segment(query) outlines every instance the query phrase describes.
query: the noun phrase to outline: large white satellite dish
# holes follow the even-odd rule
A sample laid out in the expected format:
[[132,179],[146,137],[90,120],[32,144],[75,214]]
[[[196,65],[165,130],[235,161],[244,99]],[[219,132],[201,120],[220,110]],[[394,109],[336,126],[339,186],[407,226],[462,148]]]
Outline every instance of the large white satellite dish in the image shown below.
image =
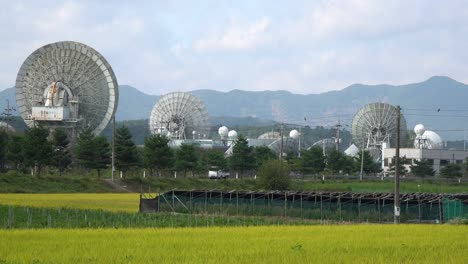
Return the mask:
[[19,70],[16,81],[16,102],[20,113],[27,125],[31,127],[38,123],[44,126],[53,128],[60,127],[71,130],[75,133],[82,128],[91,128],[95,134],[99,134],[109,123],[116,111],[118,102],[118,85],[114,72],[105,58],[93,48],[81,43],[70,41],[64,41],[46,45],[38,49],[28,56]]
[[[378,160],[380,159],[382,144],[387,143],[391,147],[396,146],[396,139],[397,123],[396,125],[397,108],[387,103],[372,103],[364,106],[356,113],[352,121],[352,135],[354,143],[359,147],[363,147],[367,149],[372,153],[375,153],[374,157]],[[400,141],[401,145],[405,141],[407,128],[404,116],[400,112]]]
[[209,128],[209,115],[204,105],[197,97],[185,92],[172,92],[161,97],[154,106],[151,112],[149,122],[150,132],[157,135],[159,128],[165,128],[173,138],[182,139],[187,139],[186,135],[190,135],[191,131],[196,131],[202,135],[206,135]]

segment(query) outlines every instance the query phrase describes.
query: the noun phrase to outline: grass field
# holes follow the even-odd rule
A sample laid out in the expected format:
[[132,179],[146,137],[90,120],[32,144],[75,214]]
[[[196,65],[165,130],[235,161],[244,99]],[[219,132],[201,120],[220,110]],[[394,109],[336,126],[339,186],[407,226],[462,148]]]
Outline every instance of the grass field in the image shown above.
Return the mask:
[[342,226],[312,226],[230,227],[196,228],[136,229],[50,229],[28,230],[0,230],[0,263],[220,263],[466,263],[468,256],[468,226],[400,225],[346,225]]
[[92,193],[111,192],[115,192],[115,190],[96,177],[85,177],[77,175],[72,177],[68,175],[63,177],[47,175],[39,176],[32,176],[11,171],[6,173],[0,173],[0,193],[70,193],[75,192]]
[[0,194],[0,205],[10,205],[36,207],[49,208],[65,208],[88,209],[113,211],[138,212],[139,206],[139,194],[135,193],[68,193],[64,194]]
[[[0,173],[0,193],[98,193],[121,192],[121,190],[116,190],[103,180],[91,175],[83,176],[73,175],[67,175],[62,177],[46,175],[42,176],[33,176],[12,172]],[[150,190],[154,191],[159,190],[162,192],[174,189],[203,189],[236,190],[257,190],[262,189],[257,180],[250,178],[241,179],[211,180],[204,178],[180,177],[176,179],[172,178],[160,178],[144,179],[133,177],[124,181],[124,184],[130,186],[138,192],[142,189],[145,191]],[[392,179],[388,178],[383,181],[377,179],[360,182],[356,179],[350,180],[344,179],[336,180],[332,178],[326,178],[324,183],[317,179],[308,178],[308,180],[294,180],[291,186],[291,190],[300,191],[324,191],[381,192],[393,192],[393,183]],[[436,193],[455,193],[468,192],[468,183],[448,183],[444,181],[437,181],[426,179],[424,182],[420,181],[411,181],[401,178],[401,193],[425,192]]]

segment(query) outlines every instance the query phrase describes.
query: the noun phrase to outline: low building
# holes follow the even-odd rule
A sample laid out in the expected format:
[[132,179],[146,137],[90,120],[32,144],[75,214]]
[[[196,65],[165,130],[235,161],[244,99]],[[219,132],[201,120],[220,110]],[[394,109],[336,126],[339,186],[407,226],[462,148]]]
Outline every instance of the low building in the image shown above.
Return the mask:
[[[432,165],[435,172],[439,173],[440,169],[449,164],[454,163],[458,164],[462,164],[468,156],[468,151],[458,150],[435,149],[419,148],[400,148],[400,157],[406,157],[408,164],[405,164],[407,171],[410,172],[410,165],[415,164],[415,160],[420,160],[425,159],[429,161]],[[385,173],[387,172],[391,163],[392,163],[395,156],[396,148],[382,148],[382,167]]]

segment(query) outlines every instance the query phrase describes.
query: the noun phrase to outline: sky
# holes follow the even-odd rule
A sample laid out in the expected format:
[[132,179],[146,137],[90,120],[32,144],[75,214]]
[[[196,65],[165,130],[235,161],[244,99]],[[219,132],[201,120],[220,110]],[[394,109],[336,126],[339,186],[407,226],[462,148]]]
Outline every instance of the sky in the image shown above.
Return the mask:
[[307,94],[338,90],[355,83],[372,84],[403,84],[423,81],[434,75],[444,75],[468,84],[468,1],[433,1],[429,0],[395,1],[388,0],[302,1],[247,0],[179,1],[175,0],[159,1],[85,1],[22,1],[0,0],[0,90],[14,86],[16,75],[21,65],[30,53],[48,43],[69,40],[81,42],[99,51],[109,62],[115,71],[119,84],[131,85],[146,93],[158,95],[174,91],[189,91],[199,89],[211,89],[222,91],[237,89],[252,91],[271,90],[286,90],[294,93]]

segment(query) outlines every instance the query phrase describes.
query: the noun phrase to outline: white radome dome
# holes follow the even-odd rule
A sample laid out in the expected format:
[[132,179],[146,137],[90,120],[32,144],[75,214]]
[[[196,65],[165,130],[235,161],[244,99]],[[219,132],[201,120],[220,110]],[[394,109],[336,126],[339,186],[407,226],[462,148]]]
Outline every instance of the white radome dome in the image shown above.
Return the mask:
[[226,126],[221,126],[218,130],[218,134],[219,134],[221,138],[226,138],[228,135],[229,130],[228,129]]
[[232,140],[237,139],[238,135],[238,133],[234,130],[232,130],[228,132],[228,138]]
[[420,136],[424,134],[425,130],[425,129],[424,125],[420,124],[418,124],[414,127],[414,131],[417,136]]
[[289,137],[295,139],[299,138],[300,134],[297,130],[291,130],[289,134]]

